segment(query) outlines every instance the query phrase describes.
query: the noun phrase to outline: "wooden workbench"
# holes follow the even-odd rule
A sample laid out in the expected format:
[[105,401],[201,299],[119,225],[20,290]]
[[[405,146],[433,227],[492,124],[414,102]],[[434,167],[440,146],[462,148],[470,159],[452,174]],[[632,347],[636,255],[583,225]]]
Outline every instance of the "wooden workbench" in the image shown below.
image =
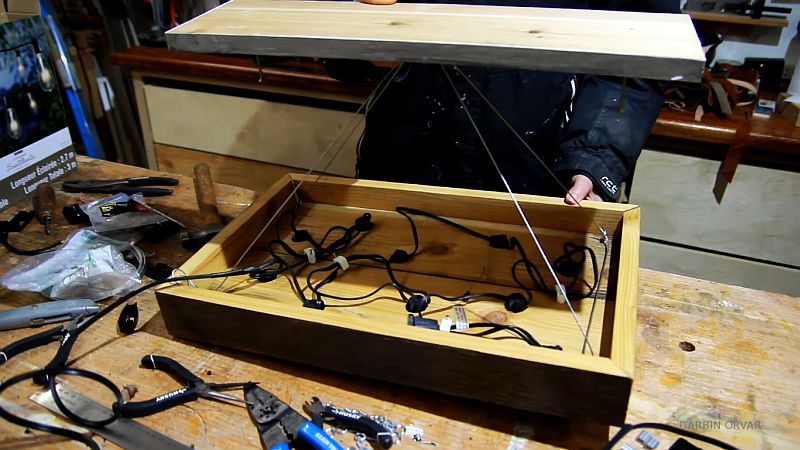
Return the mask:
[[[653,421],[681,425],[719,424],[719,430],[702,431],[742,448],[798,448],[799,442],[797,372],[800,365],[799,334],[800,302],[795,298],[642,269],[635,382],[627,422]],[[569,448],[599,448],[608,438],[610,429],[602,424],[577,423],[344,375],[245,353],[172,338],[165,329],[152,292],[139,296],[140,330],[124,338],[116,336],[116,312],[101,320],[79,339],[72,353],[74,365],[99,372],[120,385],[137,385],[140,400],[175,389],[177,383],[165,374],[138,367],[141,356],[150,353],[173,357],[207,380],[212,382],[257,381],[297,409],[314,395],[339,406],[355,408],[425,429],[424,438],[439,442],[439,448],[479,449],[560,447]],[[244,408],[207,400],[201,400],[138,420],[194,448],[260,448],[259,438]],[[49,448],[80,448],[77,444],[0,421],[0,449],[42,446]],[[186,223],[196,222],[196,204],[191,180],[180,176],[181,182],[173,196],[147,200],[150,204]],[[79,169],[71,178],[117,178],[146,174],[150,171],[81,157]],[[55,344],[14,357],[0,368],[1,379],[44,365],[54,354]],[[231,217],[242,211],[255,197],[251,191],[217,184],[216,190],[222,214]],[[143,248],[152,254],[151,261],[177,266],[190,255],[180,248],[177,235],[160,244]],[[3,405],[13,403],[40,420],[50,415],[27,398],[36,388],[24,382],[4,393]],[[33,222],[23,233],[11,236],[12,243],[25,248],[41,245],[46,239],[41,226]],[[36,294],[0,290],[0,310],[42,301]],[[0,347],[40,330],[28,329],[0,332]],[[61,239],[74,230],[58,213],[53,226],[54,236]],[[0,271],[7,271],[22,259],[0,248]],[[58,207],[78,201],[78,195],[58,192]],[[8,220],[16,210],[31,208],[24,203],[0,214],[0,220]],[[406,439],[395,448],[429,448]],[[353,445],[352,436],[342,436],[344,445]],[[734,424],[747,425],[754,429],[734,429]]]

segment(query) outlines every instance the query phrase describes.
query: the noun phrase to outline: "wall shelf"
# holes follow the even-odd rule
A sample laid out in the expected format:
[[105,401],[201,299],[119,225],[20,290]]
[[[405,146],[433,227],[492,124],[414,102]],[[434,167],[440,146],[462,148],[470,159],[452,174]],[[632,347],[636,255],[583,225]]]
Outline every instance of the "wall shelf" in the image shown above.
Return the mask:
[[763,16],[758,19],[743,15],[710,12],[690,11],[686,11],[694,21],[717,22],[731,24],[766,27],[775,28],[784,28],[788,26],[788,21],[785,17],[773,16]]

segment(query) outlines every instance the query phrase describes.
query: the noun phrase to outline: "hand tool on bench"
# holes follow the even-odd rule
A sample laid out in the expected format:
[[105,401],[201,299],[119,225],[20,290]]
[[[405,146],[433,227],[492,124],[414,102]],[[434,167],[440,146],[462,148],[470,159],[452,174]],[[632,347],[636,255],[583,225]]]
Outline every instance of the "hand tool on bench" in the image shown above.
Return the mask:
[[173,191],[167,188],[153,188],[144,186],[174,186],[178,184],[179,180],[169,177],[145,176],[143,177],[134,177],[122,179],[89,179],[67,180],[62,183],[62,190],[66,192],[97,193],[106,193],[113,194],[118,193],[133,194],[140,193],[145,197],[151,197],[171,195]]
[[146,368],[164,371],[177,380],[186,383],[184,387],[158,396],[147,401],[135,402],[129,401],[122,404],[115,402],[112,409],[123,417],[141,417],[160,412],[175,406],[196,400],[200,397],[238,402],[247,404],[247,401],[237,397],[217,391],[246,387],[255,384],[254,382],[222,383],[207,383],[176,361],[170,358],[156,355],[147,355],[142,358],[141,363]]
[[312,422],[321,428],[324,423],[328,423],[335,427],[345,429],[357,433],[363,433],[367,440],[375,441],[380,449],[389,449],[393,444],[393,436],[391,431],[390,431],[367,415],[355,410],[339,408],[330,404],[323,404],[318,397],[313,397],[312,401],[304,403],[304,409],[311,417]]
[[[130,419],[124,418],[119,418],[104,426],[82,426],[127,450],[148,450],[152,449],[165,450],[193,450],[194,448],[180,443],[167,436]],[[66,408],[76,414],[83,417],[107,417],[113,414],[107,407],[61,384],[56,384],[55,388],[59,399]],[[42,406],[55,413],[64,416],[63,412],[57,404],[53,395],[52,389],[46,389],[33,395],[30,399]]]
[[[26,351],[55,342],[59,342],[59,347],[55,356],[44,368],[45,371],[64,366],[75,342],[74,336],[78,330],[86,321],[91,320],[85,315],[80,315],[67,323],[15,341],[5,347],[0,348],[0,365],[2,365],[15,356]],[[33,377],[34,382],[39,385],[43,385],[47,383],[48,378],[47,374]]]
[[194,251],[199,249],[215,236],[224,226],[217,207],[216,197],[208,165],[204,163],[198,163],[194,168],[194,183],[197,202],[200,210],[201,224],[200,228],[193,230],[185,231],[181,233],[181,241],[182,245],[185,249]]
[[51,301],[9,309],[9,310],[0,311],[0,331],[56,323],[75,319],[77,317],[85,315],[91,315],[100,311],[101,307],[91,300],[85,299],[76,299],[72,300],[65,300]]
[[44,226],[45,234],[50,235],[50,227],[53,217],[53,212],[55,208],[55,193],[52,187],[49,183],[44,183],[37,185],[33,201],[34,210],[37,218]]
[[344,450],[342,446],[320,428],[301,414],[269,392],[252,383],[244,388],[245,398],[249,403],[248,408],[251,417],[258,429],[263,447],[267,450],[289,450],[296,443],[306,443],[308,447],[319,450]]

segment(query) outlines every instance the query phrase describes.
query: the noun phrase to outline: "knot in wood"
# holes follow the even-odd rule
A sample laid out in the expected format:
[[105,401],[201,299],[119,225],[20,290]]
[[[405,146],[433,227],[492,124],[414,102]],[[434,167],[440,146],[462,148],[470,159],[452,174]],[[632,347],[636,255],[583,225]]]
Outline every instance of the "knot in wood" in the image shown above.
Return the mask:
[[427,251],[428,251],[432,254],[436,255],[440,255],[448,253],[450,250],[450,245],[446,244],[434,244],[427,247]]

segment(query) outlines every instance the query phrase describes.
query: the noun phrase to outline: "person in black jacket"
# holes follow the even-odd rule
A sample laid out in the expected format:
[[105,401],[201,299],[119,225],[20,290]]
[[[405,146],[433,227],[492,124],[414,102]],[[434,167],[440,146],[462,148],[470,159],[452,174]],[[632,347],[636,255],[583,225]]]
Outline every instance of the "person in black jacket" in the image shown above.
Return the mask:
[[[583,74],[529,71],[501,68],[467,67],[447,67],[448,71],[513,192],[561,196],[570,204],[586,199],[612,201],[619,199],[621,184],[629,175],[663,103],[662,86],[658,81],[635,79],[621,79]],[[359,146],[357,177],[369,179],[501,191],[505,188],[441,66],[421,64],[405,64],[367,114],[365,130]],[[501,0],[472,2],[492,5],[630,10],[650,12],[679,12],[678,0],[601,1],[579,0],[545,1]],[[570,193],[565,192],[542,165],[526,148],[473,89],[463,76],[468,77],[539,156]],[[330,75],[341,78],[336,65],[329,62]],[[367,3],[391,4],[396,0],[361,0]]]

